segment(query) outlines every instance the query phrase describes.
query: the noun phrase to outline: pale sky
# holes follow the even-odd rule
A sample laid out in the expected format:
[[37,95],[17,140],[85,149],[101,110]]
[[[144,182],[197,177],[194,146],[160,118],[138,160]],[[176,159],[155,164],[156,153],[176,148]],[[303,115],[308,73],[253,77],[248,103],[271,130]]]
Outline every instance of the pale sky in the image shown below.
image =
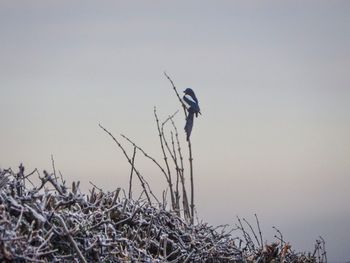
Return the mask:
[[[296,250],[312,250],[316,238],[321,235],[326,241],[330,262],[344,262],[350,259],[350,62],[350,1],[69,1],[4,1],[0,1],[0,121],[0,168],[16,168],[22,161],[29,173],[33,168],[51,170],[51,154],[55,156],[56,166],[69,181],[80,180],[85,190],[90,188],[89,180],[108,191],[120,187],[127,189],[130,168],[121,152],[98,126],[99,122],[116,135],[123,132],[161,161],[161,155],[152,108],[157,106],[159,116],[163,119],[180,108],[169,83],[162,73],[165,69],[181,91],[189,87],[195,90],[203,113],[195,122],[192,137],[195,167],[196,204],[199,218],[212,224],[232,224],[237,215],[253,220],[254,213],[258,213],[266,240],[273,241],[273,226],[277,226]],[[136,161],[139,169],[158,194],[167,184],[156,166],[138,154]],[[183,132],[184,119],[181,111],[176,118],[178,129]],[[133,149],[125,144],[131,155]]]

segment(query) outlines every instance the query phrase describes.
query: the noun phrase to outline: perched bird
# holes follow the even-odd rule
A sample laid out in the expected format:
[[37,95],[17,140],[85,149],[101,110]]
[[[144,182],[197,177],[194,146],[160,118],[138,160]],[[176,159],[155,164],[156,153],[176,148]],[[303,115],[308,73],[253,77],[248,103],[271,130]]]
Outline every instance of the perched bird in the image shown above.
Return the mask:
[[187,88],[184,92],[185,95],[183,97],[184,100],[189,106],[188,110],[187,108],[188,113],[186,121],[185,130],[187,136],[186,138],[188,142],[193,127],[194,113],[198,118],[198,113],[200,113],[199,103],[197,98],[193,90],[189,88]]

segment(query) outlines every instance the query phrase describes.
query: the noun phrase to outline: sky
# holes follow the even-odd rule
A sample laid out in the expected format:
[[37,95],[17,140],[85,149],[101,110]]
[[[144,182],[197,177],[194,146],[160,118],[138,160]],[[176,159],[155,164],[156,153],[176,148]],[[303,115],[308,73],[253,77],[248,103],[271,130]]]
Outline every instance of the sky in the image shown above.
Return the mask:
[[[194,161],[195,201],[199,219],[214,224],[234,224],[237,215],[253,222],[255,212],[259,217],[265,240],[272,241],[275,233],[271,226],[277,226],[296,250],[312,250],[315,239],[321,236],[325,239],[329,262],[344,262],[350,260],[350,73],[350,1],[80,1],[13,1],[1,0],[0,5],[0,121],[0,168],[16,167],[23,162],[28,173],[35,168],[52,171],[51,157],[68,182],[80,180],[85,192],[91,187],[89,180],[109,192],[121,186],[127,190],[130,168],[122,153],[108,136],[98,126],[99,122],[118,137],[131,155],[133,150],[118,134],[126,134],[151,155],[161,161],[162,156],[153,114],[154,105],[162,121],[181,107],[163,71],[167,71],[180,91],[189,87],[194,89],[200,102],[202,115],[195,119],[192,141]],[[158,169],[152,162],[137,154],[135,164],[159,195],[167,184]],[[175,118],[186,154],[183,111],[179,111]]]

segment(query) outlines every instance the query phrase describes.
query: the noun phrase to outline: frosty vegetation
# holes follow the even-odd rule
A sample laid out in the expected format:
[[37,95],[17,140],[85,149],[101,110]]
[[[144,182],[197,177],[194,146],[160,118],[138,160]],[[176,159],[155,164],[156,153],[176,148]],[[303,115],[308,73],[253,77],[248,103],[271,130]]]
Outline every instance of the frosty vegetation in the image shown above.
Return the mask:
[[[10,169],[0,170],[0,262],[7,262],[326,262],[325,244],[322,239],[316,241],[314,252],[298,253],[292,250],[291,245],[283,239],[282,235],[277,229],[276,242],[264,245],[258,219],[253,227],[248,221],[238,218],[236,226],[211,226],[203,222],[193,224],[187,221],[175,211],[167,209],[161,204],[151,204],[145,197],[136,200],[130,199],[119,188],[112,192],[106,192],[94,186],[87,195],[79,190],[79,183],[73,182],[69,189],[63,179],[58,177],[53,173],[43,172],[43,176],[36,170],[26,175],[22,164],[17,173]],[[41,183],[37,186],[29,184],[31,176],[39,176]]]

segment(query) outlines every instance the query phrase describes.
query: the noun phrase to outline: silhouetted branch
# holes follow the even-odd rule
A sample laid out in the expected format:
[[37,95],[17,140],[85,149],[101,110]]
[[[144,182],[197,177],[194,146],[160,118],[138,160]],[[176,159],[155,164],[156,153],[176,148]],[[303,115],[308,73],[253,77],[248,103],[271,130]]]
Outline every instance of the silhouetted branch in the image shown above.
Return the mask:
[[[162,123],[161,128],[161,133],[163,140],[164,143],[168,151],[168,152],[172,159],[174,163],[177,177],[176,177],[177,179],[175,195],[175,208],[177,213],[179,213],[179,200],[178,185],[178,181],[180,170],[180,169],[177,162],[176,155],[175,151],[172,151],[165,136],[164,129],[165,124],[170,120],[174,118],[178,111],[177,111],[172,115],[170,116]],[[173,144],[174,146],[174,143]]]
[[181,148],[180,140],[179,139],[178,132],[177,128],[173,119],[172,118],[170,119],[175,132],[175,136],[177,143],[177,148],[180,160],[180,166],[181,164],[180,172],[180,176],[182,188],[183,202],[184,214],[186,219],[190,219],[191,217],[189,206],[185,184],[184,170],[183,159]]
[[156,107],[154,107],[154,114],[156,121],[159,137],[162,151],[163,155],[167,170],[168,176],[168,183],[170,191],[171,201],[173,210],[177,209],[176,208],[174,193],[173,188],[171,174],[169,165],[164,147],[163,139],[161,131],[158,117],[156,111]]
[[187,141],[188,142],[189,154],[190,171],[190,175],[191,191],[191,221],[193,224],[194,212],[194,188],[193,171],[193,163],[192,150],[191,141],[189,137]]
[[181,98],[174,83],[171,78],[170,78],[166,72],[164,72],[164,74],[166,77],[170,82],[175,92],[177,97],[183,108],[186,119],[187,117],[187,108],[185,104]]
[[146,157],[154,162],[162,172],[164,175],[167,181],[168,183],[169,181],[169,179],[167,174],[163,168],[157,161],[157,160],[144,151],[142,148],[137,145],[136,144],[136,143],[126,136],[122,134],[120,135],[135,147],[135,148],[141,151],[144,155]]
[[128,196],[130,200],[132,197],[132,179],[134,168],[134,164],[136,152],[136,148],[137,149],[134,145],[134,149],[132,159],[132,165],[130,174],[129,185],[129,191]]
[[53,154],[51,154],[51,159],[53,171],[53,175],[54,175],[56,182],[57,180],[55,165]]
[[[190,138],[188,137],[187,139],[189,152],[189,156],[190,172],[191,193],[191,206],[190,204],[191,210],[191,221],[193,224],[194,220],[194,189],[193,170],[193,164],[192,147]],[[170,82],[172,86],[174,91],[175,91],[176,95],[180,102],[183,108],[185,116],[185,119],[187,119],[187,108],[180,96],[174,83],[170,77],[168,76],[166,72],[164,72],[164,74]]]
[[260,241],[259,241],[255,232],[251,224],[244,218],[243,219],[246,224],[247,224],[251,231],[256,241],[258,246],[261,247]]
[[173,154],[171,155],[175,158],[173,158],[176,169],[177,176],[176,179],[175,197],[176,199],[177,208],[180,209],[180,199],[179,188],[179,184],[181,173],[180,168],[178,165],[177,156],[175,148],[174,136],[172,130],[171,132],[171,138],[172,150]]
[[279,234],[279,237],[275,235],[274,237],[278,239],[280,242],[280,248],[282,249],[283,244],[287,243],[284,241],[282,233],[277,227],[273,226],[272,228],[276,230],[275,231]]
[[145,192],[148,202],[151,203],[151,201],[147,191],[146,186],[147,184],[148,191],[149,189],[151,195],[155,198],[155,200],[159,203],[158,199],[156,197],[152,192],[147,182],[141,175],[132,162],[132,161],[127,154],[125,150],[116,138],[105,128],[100,124],[99,123],[99,127],[105,131],[113,140],[118,146],[122,151],[124,155],[127,159],[129,163],[133,168],[139,179],[142,187]]
[[263,247],[263,241],[262,234],[259,221],[257,215],[258,214],[254,214],[255,216],[258,229],[260,238],[261,250]]

